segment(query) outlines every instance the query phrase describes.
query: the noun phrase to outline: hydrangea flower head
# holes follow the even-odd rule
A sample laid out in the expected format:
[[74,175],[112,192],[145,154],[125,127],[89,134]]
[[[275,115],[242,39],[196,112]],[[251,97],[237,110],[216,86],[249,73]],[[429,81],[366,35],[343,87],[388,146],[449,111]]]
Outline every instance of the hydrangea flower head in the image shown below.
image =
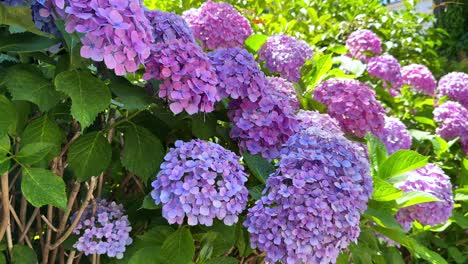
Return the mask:
[[247,175],[239,162],[239,156],[217,144],[200,140],[193,140],[189,142],[176,141],[174,146],[165,157],[156,180],[152,183],[153,191],[150,193],[156,204],[163,204],[162,213],[170,224],[182,224],[186,216],[189,225],[202,225],[211,226],[215,218],[221,220],[227,225],[232,225],[238,221],[238,215],[246,208],[248,192],[244,184],[247,180]]
[[411,64],[401,68],[401,72],[403,83],[408,85],[414,90],[422,92],[428,95],[434,95],[437,84],[435,79],[430,70],[426,66],[418,64]]
[[436,129],[436,133],[446,140],[451,140],[457,137],[460,137],[459,141],[465,154],[468,154],[468,110],[459,103],[451,101],[448,101],[435,108],[434,112],[434,120],[440,123],[439,127]]
[[341,135],[337,135],[318,128],[312,127],[295,134],[288,140],[282,153],[277,171],[268,178],[267,185],[262,198],[249,210],[244,224],[247,228],[250,235],[252,247],[267,253],[265,259],[267,263],[324,263],[335,262],[341,250],[345,249],[352,242],[356,242],[360,232],[360,214],[366,210],[368,200],[372,193],[372,182],[370,174],[370,165],[361,148]]
[[214,110],[214,104],[222,99],[217,89],[218,79],[215,71],[206,55],[199,46],[193,43],[185,43],[180,40],[175,39],[165,43],[159,43],[152,46],[152,54],[146,64],[146,71],[143,77],[146,81],[152,78],[163,81],[159,88],[159,97],[165,99],[169,102],[171,111],[176,114],[180,113],[185,110],[190,115],[200,112],[210,112]]
[[462,104],[466,108],[468,108],[468,74],[461,72],[452,72],[442,77],[439,81],[438,88],[438,92],[440,96],[448,96],[452,100],[457,101]]
[[390,55],[380,55],[382,56],[377,56],[370,59],[368,63],[368,71],[369,75],[374,77],[379,78],[391,84],[392,88],[397,89],[401,88],[403,81],[401,73],[401,68],[399,63],[397,59]]
[[408,130],[404,124],[398,118],[385,116],[385,124],[383,130],[377,136],[385,145],[390,155],[398,150],[405,149],[411,149],[412,138]]
[[280,76],[290,81],[297,82],[301,79],[301,67],[304,65],[305,61],[313,57],[313,49],[304,41],[298,40],[292,37],[284,35],[275,35],[269,37],[258,52],[259,58],[261,61],[265,62],[265,67],[271,72],[275,72],[280,73]]
[[346,47],[349,51],[351,57],[358,59],[362,61],[367,62],[369,58],[375,55],[382,53],[381,40],[376,34],[369,30],[364,29],[360,29],[355,31],[349,35],[346,41]]
[[442,201],[437,201],[418,204],[399,209],[396,215],[396,219],[403,227],[407,232],[411,227],[414,220],[424,225],[434,226],[446,222],[451,216],[454,205],[452,191],[452,186],[449,178],[442,169],[435,165],[430,163],[425,166],[416,170],[407,173],[407,178],[402,182],[396,184],[395,187],[402,189],[406,192],[419,191],[429,193]]
[[187,22],[195,36],[195,38],[201,41],[205,49],[214,50],[220,48],[224,48],[243,47],[245,41],[252,33],[252,29],[247,19],[243,16],[230,4],[222,2],[213,2],[209,0],[201,5],[199,9],[191,9],[184,12],[182,16]]
[[266,159],[271,160],[278,157],[280,153],[281,145],[292,135],[298,130],[298,124],[294,112],[298,109],[299,105],[295,92],[294,87],[291,83],[281,78],[275,77],[267,77],[267,87],[258,101],[253,102],[248,99],[237,99],[230,102],[228,115],[233,125],[230,134],[231,138],[238,141],[239,147],[241,151],[247,151],[253,154],[260,154]]
[[235,47],[237,48],[223,49],[219,49],[208,54],[212,64],[216,71],[219,81],[219,89],[222,97],[230,97],[234,99],[247,98],[253,102],[257,101],[266,86],[266,79],[265,74],[261,71],[259,66],[251,53],[244,49]]
[[64,9],[66,25],[66,31],[70,33],[76,32],[84,34],[81,40],[83,45],[80,51],[82,57],[91,59],[95,61],[104,61],[108,69],[113,69],[117,75],[123,75],[137,71],[139,67],[150,55],[150,47],[152,40],[152,33],[150,23],[146,17],[140,0],[120,0],[116,1],[104,0],[83,1],[79,0],[62,1],[55,0],[55,5],[59,8]]
[[296,115],[296,117],[300,123],[300,129],[307,129],[311,127],[315,127],[330,132],[330,133],[343,134],[340,126],[337,120],[331,117],[327,114],[322,114],[316,111],[300,110]]
[[167,42],[174,39],[178,39],[184,42],[189,42],[196,43],[194,36],[189,27],[185,21],[182,17],[174,13],[168,12],[164,12],[157,10],[152,11],[146,10],[145,13],[150,22],[153,29],[153,35],[155,43]]
[[314,99],[326,105],[328,114],[339,122],[344,132],[353,134],[358,137],[364,137],[367,132],[371,132],[376,135],[381,132],[384,126],[385,122],[384,118],[385,112],[382,106],[377,100],[375,96],[375,92],[366,85],[356,80],[350,79],[342,79],[332,78],[320,84],[314,91]]
[[[127,217],[124,213],[123,206],[115,203],[104,200],[96,200],[96,209],[92,202],[84,212],[80,219],[78,224],[72,233],[80,236],[78,241],[72,246],[86,255],[95,254],[101,255],[106,254],[110,257],[114,257],[118,259],[122,258],[127,246],[131,244],[132,240],[130,236],[131,227]],[[76,212],[71,218],[72,222],[76,217]]]

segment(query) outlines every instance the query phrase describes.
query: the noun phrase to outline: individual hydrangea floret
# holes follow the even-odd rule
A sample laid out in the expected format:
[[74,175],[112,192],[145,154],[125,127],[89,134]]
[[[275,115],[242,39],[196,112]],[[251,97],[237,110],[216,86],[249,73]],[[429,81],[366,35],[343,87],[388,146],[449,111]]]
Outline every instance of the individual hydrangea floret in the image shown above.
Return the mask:
[[438,94],[441,96],[448,96],[452,100],[457,101],[462,104],[466,108],[468,108],[468,74],[461,72],[453,72],[444,76],[439,80],[438,89]]
[[265,66],[269,71],[279,73],[284,78],[290,81],[297,82],[301,79],[301,67],[304,65],[305,61],[313,57],[313,49],[304,41],[298,40],[292,37],[284,35],[273,35],[275,36],[270,36],[260,49],[258,53],[260,61],[265,62]]
[[436,133],[446,140],[451,140],[458,137],[463,150],[465,154],[468,154],[468,110],[459,103],[457,102],[449,101],[435,108],[434,113],[434,121],[441,123],[437,129],[436,128]]
[[334,263],[339,253],[352,242],[356,242],[360,232],[360,214],[366,210],[368,200],[372,193],[372,182],[370,174],[370,165],[362,149],[342,135],[312,127],[301,131],[290,138],[286,143],[279,162],[277,171],[269,176],[262,198],[249,210],[244,224],[250,234],[250,240],[253,248],[257,248],[265,253],[266,263]]
[[401,73],[401,68],[399,63],[397,59],[390,55],[385,55],[377,56],[370,59],[368,63],[368,71],[369,75],[374,77],[379,78],[387,82],[389,82],[392,88],[397,89],[401,88],[403,81]]
[[307,129],[311,127],[315,127],[330,132],[330,133],[343,134],[340,126],[337,120],[331,117],[327,114],[322,114],[316,111],[300,110],[296,115],[296,117],[300,123],[300,129]]
[[189,42],[196,43],[195,39],[192,32],[187,24],[184,19],[180,16],[174,13],[168,12],[164,12],[157,10],[151,11],[147,10],[145,13],[150,22],[153,29],[153,35],[155,43],[167,42],[174,39],[178,39],[184,42]]
[[399,150],[406,149],[411,149],[412,138],[407,128],[398,118],[385,116],[385,124],[383,130],[377,136],[385,145],[387,149],[389,154],[391,154]]
[[452,186],[449,178],[442,169],[435,165],[430,163],[425,166],[416,170],[406,173],[407,178],[394,186],[408,192],[417,191],[431,194],[442,201],[437,201],[418,204],[403,208],[398,211],[396,215],[396,219],[403,227],[407,231],[411,228],[413,221],[418,221],[420,224],[433,226],[444,223],[451,217],[454,205],[452,191]]
[[[122,258],[127,246],[133,242],[130,236],[131,227],[122,205],[98,199],[95,204],[91,203],[85,210],[73,232],[80,237],[73,247],[86,255],[96,254],[101,255],[106,254],[110,257],[114,257],[118,259]],[[71,218],[71,222],[76,218],[77,212]]]
[[207,1],[201,5],[199,9],[191,9],[184,12],[182,16],[186,21],[194,34],[196,39],[200,40],[205,49],[214,50],[220,48],[224,48],[243,47],[245,41],[253,32],[248,20],[243,16],[231,5],[227,3]]
[[352,57],[360,60],[366,62],[372,57],[381,53],[382,52],[381,41],[376,34],[369,30],[364,29],[360,29],[355,31],[349,35],[346,41],[346,46],[351,56]]
[[428,95],[434,95],[437,84],[435,78],[431,72],[426,66],[418,64],[411,64],[401,68],[401,72],[403,83],[408,85],[414,90],[419,91]]
[[248,99],[237,99],[230,102],[228,115],[233,124],[230,134],[231,138],[238,141],[241,151],[247,151],[253,154],[260,154],[266,159],[271,160],[278,157],[280,153],[281,145],[292,135],[298,130],[298,124],[294,112],[300,107],[295,93],[294,86],[289,82],[281,78],[275,77],[269,77],[267,80],[267,87],[259,100],[254,103]]
[[221,220],[227,225],[232,225],[238,221],[238,215],[246,208],[248,192],[244,185],[247,180],[247,175],[239,162],[239,156],[217,144],[200,140],[193,140],[189,142],[176,141],[174,146],[165,157],[156,180],[152,183],[153,191],[150,193],[156,204],[163,204],[162,213],[170,224],[182,224],[186,216],[188,225],[202,225],[211,226],[215,218]]
[[77,32],[83,34],[81,41],[83,45],[80,51],[82,57],[91,59],[95,61],[102,61],[106,64],[107,68],[114,70],[117,75],[123,75],[129,72],[136,72],[141,64],[149,57],[152,38],[151,24],[146,17],[140,0],[121,0],[113,1],[109,0],[89,1],[76,0],[64,1],[55,0],[56,7],[62,9],[65,14],[66,27],[66,31],[70,33]]
[[314,91],[314,99],[326,105],[328,114],[332,117],[338,120],[344,132],[353,134],[359,137],[364,137],[367,132],[377,134],[381,132],[384,126],[385,120],[384,121],[385,112],[382,106],[376,98],[375,92],[366,85],[356,80],[350,79],[342,79],[332,78],[320,84]]
[[175,39],[165,43],[159,43],[152,46],[152,54],[146,64],[146,71],[143,77],[146,80],[155,79],[164,81],[160,84],[158,96],[169,101],[171,111],[176,114],[180,113],[185,110],[190,115],[200,112],[210,112],[214,110],[214,104],[222,99],[217,89],[218,79],[215,71],[206,55],[199,46],[193,43],[185,43],[180,40]]
[[235,47],[237,48],[223,49],[219,49],[213,52],[208,53],[208,57],[209,57],[213,66],[216,71],[219,81],[219,90],[222,98],[229,97],[234,99],[247,98],[253,102],[257,101],[266,86],[266,79],[265,74],[261,71],[259,66],[251,53],[244,49]]

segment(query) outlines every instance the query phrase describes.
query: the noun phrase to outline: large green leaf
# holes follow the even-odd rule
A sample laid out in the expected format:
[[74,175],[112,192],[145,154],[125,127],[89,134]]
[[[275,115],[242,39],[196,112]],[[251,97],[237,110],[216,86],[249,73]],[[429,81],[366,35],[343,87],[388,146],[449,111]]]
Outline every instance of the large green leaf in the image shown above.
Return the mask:
[[207,114],[201,113],[203,114],[199,114],[192,116],[192,134],[198,138],[207,140],[212,137],[216,135],[216,130],[217,120],[213,115]]
[[264,184],[265,184],[267,179],[268,179],[269,175],[275,171],[275,167],[269,162],[265,159],[263,158],[259,155],[252,155],[248,153],[243,154],[243,158],[250,170],[257,179]]
[[386,179],[409,171],[417,169],[426,165],[428,161],[428,157],[422,155],[414,151],[408,150],[399,150],[391,155],[388,159],[383,162],[379,169],[379,174],[380,178]]
[[37,263],[37,257],[35,251],[27,246],[16,244],[18,245],[14,245],[12,253],[12,264],[33,264]]
[[218,257],[210,259],[205,262],[205,264],[237,264],[238,262],[238,260],[236,258],[232,257],[228,257],[222,256],[224,257]]
[[[378,138],[372,134],[368,133],[365,138],[367,142],[367,147],[369,154],[369,156],[373,170],[373,171],[377,170],[380,165],[386,160],[388,153],[384,143]],[[376,176],[374,172],[372,176]]]
[[148,264],[158,264],[165,263],[161,261],[161,247],[159,246],[147,246],[139,249],[130,257],[128,264],[139,264],[143,263]]
[[381,208],[377,208],[369,207],[364,214],[364,216],[370,219],[378,225],[381,226],[391,229],[395,229],[400,231],[403,232],[402,228],[401,227],[395,219],[393,215],[390,210],[388,210]]
[[16,111],[13,104],[4,96],[0,94],[0,136],[2,136],[6,134],[11,128],[15,126],[16,118]]
[[0,25],[8,25],[13,26],[11,25],[19,26],[27,31],[43,36],[54,37],[39,30],[33,21],[32,16],[31,8],[28,6],[8,6],[0,4]]
[[170,264],[187,264],[192,263],[195,253],[195,247],[193,238],[188,228],[184,227],[179,229],[173,233],[166,239],[161,247],[160,257],[161,263]]
[[21,184],[21,189],[24,196],[33,206],[38,207],[45,205],[52,205],[64,209],[66,208],[67,200],[64,180],[52,172],[52,171],[40,168],[29,168],[23,167],[23,176]]
[[3,135],[5,136],[0,137],[0,174],[2,174],[9,169],[9,164],[7,156],[10,150],[10,146],[11,144],[10,139],[8,135]]
[[111,100],[111,96],[108,88],[102,81],[88,73],[75,70],[63,72],[57,75],[55,81],[56,88],[71,97],[72,103],[71,112],[73,116],[81,125],[82,129],[86,128],[93,123],[98,114],[104,110],[109,104]]
[[410,206],[422,203],[433,202],[442,201],[430,193],[429,193],[418,191],[414,191],[410,192],[407,192],[402,194],[402,196],[396,199],[397,205],[401,208]]
[[124,134],[124,140],[125,144],[121,158],[122,163],[127,169],[146,181],[157,172],[165,154],[163,147],[159,139],[153,134],[145,128],[132,124],[125,127]]
[[24,146],[20,150],[16,157],[20,163],[24,164],[33,165],[39,162],[45,158],[53,148],[55,146],[51,143],[43,142],[35,142],[37,143],[32,143]]
[[47,111],[58,103],[60,99],[60,95],[54,88],[53,83],[45,78],[40,70],[36,66],[20,64],[9,68],[5,78],[5,85],[13,97],[13,100],[22,100],[29,101],[38,105],[41,111]]
[[267,40],[268,38],[268,36],[260,34],[254,34],[250,36],[245,40],[245,45],[246,47],[249,51],[254,53],[258,51]]
[[377,201],[391,201],[396,199],[400,197],[403,193],[403,191],[395,187],[391,184],[379,178],[374,178],[374,192],[372,198]]
[[54,39],[43,37],[30,33],[19,33],[15,34],[0,34],[0,51],[7,51],[11,52],[26,53],[40,51],[44,51],[51,47],[59,42],[59,39]]
[[121,104],[120,107],[131,111],[134,110],[139,110],[146,109],[151,104],[153,100],[145,90],[144,88],[137,86],[133,85],[125,79],[121,78],[116,80],[111,83],[110,88],[113,93],[118,96],[117,101]]
[[111,160],[112,154],[111,146],[101,132],[93,132],[82,136],[70,146],[68,154],[68,159],[70,167],[79,181],[84,181],[89,179],[93,176],[97,176],[109,166]]

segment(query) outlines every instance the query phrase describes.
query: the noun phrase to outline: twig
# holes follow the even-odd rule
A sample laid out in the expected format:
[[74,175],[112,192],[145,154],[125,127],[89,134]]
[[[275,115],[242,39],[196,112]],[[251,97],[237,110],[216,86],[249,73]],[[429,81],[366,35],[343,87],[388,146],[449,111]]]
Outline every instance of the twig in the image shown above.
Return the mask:
[[77,131],[74,136],[70,139],[63,148],[59,156],[60,158],[61,159],[66,153],[71,145],[72,144],[78,139],[81,134],[81,132],[79,131]]
[[6,231],[9,221],[10,216],[9,213],[9,206],[10,206],[9,202],[9,198],[8,177],[8,172],[5,172],[1,177],[2,200],[3,209],[3,213],[2,224],[0,228],[0,241],[3,240],[3,237]]
[[[14,210],[14,208],[10,206],[10,212],[18,226],[21,232],[25,231],[24,230],[24,228],[20,220],[20,219]],[[32,245],[29,239],[30,238],[26,238],[26,242],[31,249],[32,247]]]
[[14,185],[16,182],[16,181],[20,175],[22,171],[21,168],[14,176],[12,180],[9,184],[9,190],[11,190]]
[[83,254],[83,252],[80,252],[75,259],[74,263],[75,262],[77,264],[81,263],[80,262],[80,260]]
[[37,233],[39,236],[40,243],[41,247],[41,251],[43,251],[45,246],[45,244],[43,234],[42,221],[40,216],[38,212],[35,217],[36,217],[36,225]]
[[76,251],[74,250],[72,250],[69,255],[67,260],[66,264],[73,264],[73,261],[75,257]]
[[35,208],[35,209],[30,217],[28,222],[25,227],[25,228],[22,233],[19,239],[19,242],[21,242],[25,239],[26,235],[35,219],[38,214],[40,209],[39,208]]
[[[46,233],[45,244],[43,250],[42,263],[45,264],[49,263],[48,260],[50,249],[50,245],[52,237],[52,228],[48,227]],[[47,210],[47,222],[51,222],[53,221],[53,217],[54,209],[51,205],[48,205]]]
[[134,174],[132,174],[132,178],[133,178],[135,182],[138,187],[138,188],[142,193],[146,193],[145,192],[143,185],[140,180],[141,179],[137,178]]
[[11,257],[12,255],[13,243],[12,241],[11,226],[9,222],[8,223],[6,232],[7,244],[8,251],[10,255]]
[[[110,124],[110,128],[107,135],[107,139],[109,143],[110,144],[111,144],[114,136],[115,131],[115,127],[113,127],[115,120],[112,113],[110,113],[109,115],[108,122],[109,126]],[[100,197],[102,192],[102,188],[104,183],[104,172],[103,172],[99,175],[97,193],[97,197]]]
[[45,222],[48,227],[49,228],[53,230],[55,232],[57,232],[58,231],[56,227],[54,227],[52,223],[50,223],[48,219],[43,215],[41,215],[41,219]]
[[50,249],[54,249],[61,245],[72,233],[75,228],[78,224],[79,221],[81,217],[88,205],[90,201],[93,196],[93,192],[96,187],[96,177],[93,176],[91,179],[90,185],[85,199],[79,210],[76,215],[76,216],[74,220],[70,226],[66,231],[63,236],[58,239],[57,240],[54,244],[50,246]]
[[[20,218],[19,216],[20,223],[25,224],[26,224],[26,217],[27,209],[28,207],[27,202],[24,196],[24,194],[21,199],[20,210]],[[18,237],[19,239],[22,233],[23,233],[24,229],[22,229],[21,232],[18,232]],[[23,243],[18,241],[19,244],[21,244]]]

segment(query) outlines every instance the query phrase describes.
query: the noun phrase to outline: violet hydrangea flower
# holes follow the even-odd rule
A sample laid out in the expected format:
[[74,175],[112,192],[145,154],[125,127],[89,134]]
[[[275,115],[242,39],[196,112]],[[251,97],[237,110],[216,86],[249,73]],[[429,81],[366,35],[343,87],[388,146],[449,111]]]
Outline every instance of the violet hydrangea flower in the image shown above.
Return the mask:
[[182,17],[174,13],[168,12],[164,12],[157,10],[146,10],[145,13],[147,17],[150,22],[153,29],[153,35],[155,43],[167,42],[174,39],[178,39],[184,42],[189,42],[196,43],[194,36],[189,27],[185,21]]
[[210,112],[214,110],[214,104],[221,100],[217,87],[218,81],[215,71],[206,55],[199,46],[193,43],[185,43],[180,40],[174,39],[166,43],[159,43],[154,45],[152,49],[152,54],[146,64],[146,71],[143,77],[146,81],[152,78],[163,81],[159,88],[159,97],[167,99],[170,104],[170,108],[173,113],[177,114],[185,110],[190,115],[200,112]]
[[362,149],[342,135],[331,133],[327,131],[312,127],[301,131],[293,136],[288,140],[282,153],[277,171],[268,178],[266,188],[261,199],[249,210],[244,224],[250,234],[250,240],[253,248],[257,248],[266,254],[266,263],[324,263],[335,262],[338,254],[352,242],[356,242],[360,232],[360,214],[366,210],[368,200],[372,193],[372,182],[370,174],[370,165]]
[[408,85],[414,90],[422,92],[428,95],[433,95],[437,86],[436,81],[430,70],[426,66],[418,64],[411,64],[401,68],[401,72],[403,83]]
[[265,67],[271,72],[275,72],[280,73],[280,76],[290,81],[297,82],[301,79],[301,67],[304,65],[305,61],[313,57],[313,49],[305,42],[286,35],[273,35],[275,36],[270,36],[260,49],[258,53],[260,61],[265,61]]
[[253,32],[248,20],[243,16],[230,4],[222,2],[213,2],[210,0],[201,5],[199,9],[191,9],[184,12],[182,16],[187,22],[195,36],[195,38],[201,41],[205,49],[213,50],[220,48],[224,48],[243,47],[245,41]]
[[248,192],[244,185],[247,180],[247,175],[239,162],[239,156],[217,144],[200,140],[193,140],[189,142],[176,141],[174,146],[165,157],[156,180],[152,183],[153,189],[151,195],[156,204],[163,204],[162,213],[170,224],[182,224],[186,216],[189,225],[202,225],[211,226],[215,218],[221,220],[227,225],[232,225],[238,221],[238,215],[246,208]]
[[365,84],[353,79],[344,79],[332,78],[320,84],[314,91],[314,99],[326,105],[328,114],[332,117],[338,120],[344,132],[353,134],[358,137],[363,137],[368,132],[375,134],[380,133],[384,127],[385,119],[384,121],[385,112],[381,104],[376,98],[375,92]]
[[370,59],[368,63],[368,71],[369,75],[374,77],[379,78],[391,84],[392,88],[397,89],[401,88],[403,81],[401,73],[401,68],[399,63],[397,59],[390,55],[386,54],[386,55],[377,56]]
[[364,29],[360,29],[355,31],[349,35],[346,41],[346,46],[350,53],[351,57],[358,59],[362,61],[367,62],[372,56],[380,54],[382,52],[381,41],[376,34],[369,30]]
[[219,49],[208,54],[212,64],[216,71],[219,81],[219,90],[223,98],[228,96],[234,99],[243,98],[247,98],[253,102],[257,101],[266,85],[266,79],[265,74],[261,71],[259,66],[251,53],[244,49],[235,47],[237,48],[223,49]]
[[[115,203],[104,200],[96,200],[96,209],[92,203],[85,209],[73,233],[80,236],[78,240],[73,246],[77,250],[84,253],[85,255],[96,254],[100,255],[105,254],[110,257],[114,257],[118,259],[122,258],[127,246],[133,242],[130,236],[131,227],[127,217],[124,213],[123,206]],[[72,222],[76,217],[76,212],[71,218]]]
[[298,130],[298,122],[295,117],[294,112],[300,107],[292,83],[277,77],[267,77],[267,87],[259,100],[254,103],[248,99],[237,99],[230,102],[228,115],[233,125],[230,134],[231,138],[238,141],[239,147],[241,151],[247,151],[253,154],[260,154],[266,159],[271,160],[278,157],[280,153],[281,145],[292,135]]
[[300,129],[307,129],[311,127],[316,127],[329,132],[339,134],[343,134],[338,122],[336,119],[331,117],[327,114],[322,114],[316,111],[299,110],[299,111],[296,115],[296,117],[300,123]]
[[448,96],[452,100],[457,101],[462,104],[466,108],[468,108],[468,74],[461,72],[453,72],[443,76],[439,81],[438,88],[438,94],[441,96]]
[[457,102],[449,101],[435,108],[434,113],[434,120],[440,123],[439,127],[436,129],[436,133],[446,140],[451,140],[457,137],[460,137],[460,143],[465,154],[468,154],[468,110],[459,103]]
[[385,116],[385,124],[383,129],[377,136],[385,145],[388,151],[388,154],[391,154],[399,150],[406,149],[410,149],[412,141],[412,138],[408,130],[404,124],[398,118]]
[[416,191],[425,192],[433,195],[441,201],[437,201],[418,204],[399,209],[396,215],[396,219],[403,227],[407,232],[411,227],[414,220],[424,225],[434,226],[446,222],[451,216],[454,205],[452,191],[452,186],[449,178],[440,167],[430,163],[425,166],[416,170],[407,173],[407,178],[402,182],[395,184],[395,187],[403,189],[406,192]]

